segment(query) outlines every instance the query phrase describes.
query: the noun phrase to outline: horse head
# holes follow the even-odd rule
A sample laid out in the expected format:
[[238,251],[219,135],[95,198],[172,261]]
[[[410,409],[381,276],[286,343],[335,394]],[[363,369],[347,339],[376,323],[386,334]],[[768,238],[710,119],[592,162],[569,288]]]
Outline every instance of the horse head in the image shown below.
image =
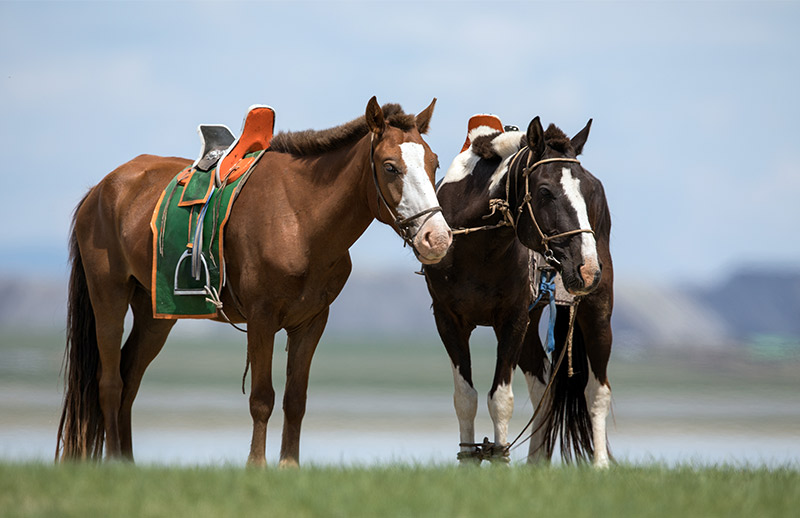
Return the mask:
[[581,166],[576,157],[581,154],[590,130],[592,120],[571,139],[552,123],[545,132],[537,115],[528,126],[526,137],[526,146],[510,165],[509,172],[513,192],[510,202],[515,209],[517,236],[524,245],[543,254],[550,264],[560,271],[565,286],[570,293],[583,296],[595,289],[600,282],[602,267],[598,254],[594,224],[596,217],[592,208],[596,206],[595,200],[604,196],[600,182]]
[[435,172],[439,165],[437,156],[421,136],[427,132],[436,100],[416,116],[403,114],[386,118],[376,98],[372,96],[366,108],[366,121],[370,131],[371,147],[370,164],[378,198],[376,218],[385,223],[392,225],[396,232],[412,247],[417,258],[424,264],[438,263],[445,255],[452,241],[452,233],[441,212],[434,189]]

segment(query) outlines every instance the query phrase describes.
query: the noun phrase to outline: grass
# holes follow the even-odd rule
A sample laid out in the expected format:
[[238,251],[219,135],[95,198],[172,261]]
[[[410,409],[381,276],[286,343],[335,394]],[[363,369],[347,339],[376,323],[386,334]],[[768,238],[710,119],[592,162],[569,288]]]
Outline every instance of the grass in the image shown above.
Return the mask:
[[510,516],[585,517],[608,516],[663,517],[688,516],[714,517],[793,516],[800,504],[800,471],[786,467],[773,470],[727,467],[698,468],[687,466],[677,468],[616,466],[603,473],[584,467],[536,468],[526,467],[495,467],[473,468],[402,466],[371,468],[305,468],[295,471],[232,468],[174,468],[121,465],[84,465],[0,464],[0,507],[3,516],[214,516],[334,517],[375,516]]

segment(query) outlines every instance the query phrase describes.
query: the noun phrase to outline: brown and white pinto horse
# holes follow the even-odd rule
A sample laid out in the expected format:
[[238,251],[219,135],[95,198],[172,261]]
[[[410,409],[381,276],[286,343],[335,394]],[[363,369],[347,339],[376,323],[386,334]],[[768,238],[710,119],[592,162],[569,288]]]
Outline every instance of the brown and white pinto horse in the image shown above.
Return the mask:
[[[440,263],[424,267],[438,331],[451,360],[455,386],[454,403],[460,430],[460,459],[467,462],[486,457],[507,460],[508,424],[513,412],[512,373],[517,364],[525,374],[533,404],[540,402],[550,376],[556,376],[533,426],[534,431],[529,449],[529,461],[549,460],[559,439],[563,458],[593,456],[596,466],[608,465],[605,424],[610,404],[610,390],[606,370],[612,339],[610,321],[613,302],[613,271],[609,249],[610,217],[602,184],[578,163],[592,121],[571,140],[552,124],[545,133],[537,116],[525,132],[513,131],[502,133],[482,125],[470,132],[471,146],[456,157],[436,191],[446,219],[453,228],[491,228],[456,234],[452,248]],[[554,374],[539,337],[538,328],[545,301],[534,306],[529,275],[529,249],[550,257],[550,263],[558,269],[569,292],[580,297],[573,336],[574,376],[568,378],[566,364]],[[474,421],[477,410],[477,393],[472,382],[469,337],[476,326],[492,326],[497,338],[497,362],[487,404],[494,426],[494,442],[489,452],[475,447]],[[559,307],[555,329],[555,359],[565,346],[570,309]],[[506,200],[509,210],[505,216],[500,210],[489,212],[490,200]]]
[[[439,161],[422,137],[428,129],[435,102],[416,116],[405,114],[398,105],[379,106],[374,96],[367,105],[365,116],[330,130],[277,134],[235,202],[225,233],[227,284],[220,296],[232,322],[247,322],[247,353],[253,373],[249,403],[254,429],[248,463],[264,466],[267,424],[274,407],[272,373],[274,334],[284,328],[288,335],[287,379],[283,401],[284,418],[280,465],[297,465],[301,424],[305,412],[310,364],[333,303],[351,272],[349,249],[375,218],[391,226],[411,244],[421,263],[439,262],[451,243],[451,232],[438,207],[432,182]],[[154,319],[150,293],[152,235],[149,224],[157,200],[165,187],[191,160],[141,155],[110,173],[84,197],[76,209],[71,238],[72,270],[69,295],[65,402],[58,433],[57,458],[98,458],[105,448],[107,456],[132,459],[131,408],[145,370],[164,345],[175,320]],[[130,305],[134,317],[133,326],[122,348],[123,320]]]

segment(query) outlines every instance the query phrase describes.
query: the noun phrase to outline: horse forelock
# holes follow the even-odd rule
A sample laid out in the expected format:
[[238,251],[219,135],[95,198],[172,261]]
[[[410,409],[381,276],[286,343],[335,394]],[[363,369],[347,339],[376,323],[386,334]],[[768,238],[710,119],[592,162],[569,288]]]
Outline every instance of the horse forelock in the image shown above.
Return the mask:
[[544,133],[544,140],[549,147],[558,152],[566,154],[570,152],[574,152],[569,137],[558,127],[551,123]]
[[[368,134],[369,130],[364,115],[348,122],[332,128],[321,130],[283,131],[276,134],[272,140],[270,146],[271,151],[288,153],[298,156],[313,156],[336,150],[356,142],[363,137]],[[412,114],[406,114],[399,104],[389,103],[381,107],[387,124],[404,132],[409,131],[416,127],[416,117]]]

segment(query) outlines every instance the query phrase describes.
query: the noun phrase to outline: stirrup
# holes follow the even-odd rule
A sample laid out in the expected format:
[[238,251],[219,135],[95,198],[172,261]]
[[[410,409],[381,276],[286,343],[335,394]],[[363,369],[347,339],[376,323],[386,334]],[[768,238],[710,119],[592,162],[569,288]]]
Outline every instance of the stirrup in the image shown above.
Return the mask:
[[206,296],[206,286],[210,286],[211,283],[209,269],[205,258],[201,253],[199,257],[201,265],[205,274],[205,282],[204,286],[195,288],[179,286],[179,272],[184,261],[188,259],[191,261],[192,255],[192,251],[188,249],[180,256],[175,270],[174,281],[174,289],[173,293],[176,295],[197,295]]

